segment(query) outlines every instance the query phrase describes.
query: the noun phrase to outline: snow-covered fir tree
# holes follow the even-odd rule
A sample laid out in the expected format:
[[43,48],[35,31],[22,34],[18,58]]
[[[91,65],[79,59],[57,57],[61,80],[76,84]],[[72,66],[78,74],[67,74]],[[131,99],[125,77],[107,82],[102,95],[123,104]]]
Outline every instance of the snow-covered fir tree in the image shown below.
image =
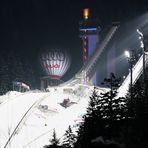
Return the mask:
[[64,135],[63,141],[63,145],[62,143],[63,148],[73,148],[74,146],[75,141],[76,143],[76,136],[73,132],[71,126],[69,126]]

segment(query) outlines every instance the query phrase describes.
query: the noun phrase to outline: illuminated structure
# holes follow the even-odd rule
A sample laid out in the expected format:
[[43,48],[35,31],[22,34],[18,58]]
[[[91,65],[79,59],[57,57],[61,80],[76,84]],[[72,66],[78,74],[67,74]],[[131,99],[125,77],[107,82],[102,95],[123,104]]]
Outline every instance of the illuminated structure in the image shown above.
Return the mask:
[[63,76],[67,71],[70,66],[70,58],[67,52],[66,51],[56,50],[46,50],[45,52],[41,54],[40,58],[40,62],[43,69],[46,75],[46,76],[41,78],[41,89],[49,87],[47,86],[49,85],[56,85],[60,84],[62,80],[61,79]]
[[[97,44],[99,41],[99,35],[100,27],[98,25],[98,21],[93,19],[90,19],[89,13],[89,9],[87,8],[83,10],[83,19],[80,23],[80,38],[82,39],[83,45],[83,63],[85,64],[90,58],[96,49],[97,48]],[[95,85],[97,85],[97,82],[96,77],[97,73],[95,73],[93,77],[92,82]]]

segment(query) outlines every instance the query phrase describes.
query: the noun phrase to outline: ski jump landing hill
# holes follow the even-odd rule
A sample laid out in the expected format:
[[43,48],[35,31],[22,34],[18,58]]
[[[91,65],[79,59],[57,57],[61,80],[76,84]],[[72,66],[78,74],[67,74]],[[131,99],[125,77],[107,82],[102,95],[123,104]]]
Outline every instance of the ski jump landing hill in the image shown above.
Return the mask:
[[[97,51],[81,70],[70,80],[57,87],[49,87],[48,92],[34,91],[30,91],[25,93],[13,92],[8,92],[7,94],[0,97],[0,115],[1,119],[0,126],[0,148],[40,148],[49,143],[50,138],[53,133],[53,129],[55,129],[58,139],[59,137],[62,142],[63,134],[70,124],[75,131],[77,129],[76,125],[82,121],[82,116],[86,113],[86,109],[89,101],[89,97],[91,94],[94,86],[88,85],[89,81],[93,75],[97,62],[103,51],[115,33],[118,27],[117,25],[113,25],[108,33],[102,42],[98,47]],[[142,72],[142,55],[133,68],[133,84],[138,79]],[[123,96],[127,93],[128,87],[130,83],[130,74],[129,74],[119,89],[119,96]],[[109,89],[97,87],[98,93],[105,92]],[[148,63],[148,58],[146,55],[145,62],[147,66]]]

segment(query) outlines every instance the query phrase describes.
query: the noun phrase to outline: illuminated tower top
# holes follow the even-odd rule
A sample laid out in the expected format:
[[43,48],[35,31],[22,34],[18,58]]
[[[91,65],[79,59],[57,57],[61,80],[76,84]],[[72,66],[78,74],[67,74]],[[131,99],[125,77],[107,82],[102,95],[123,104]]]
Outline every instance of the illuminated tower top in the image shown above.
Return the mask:
[[100,24],[98,19],[94,18],[91,17],[89,8],[85,8],[84,10],[83,8],[83,17],[81,21],[79,22],[80,28],[81,29],[87,29],[94,28],[99,29],[100,28],[99,24]]
[[96,45],[99,39],[99,34],[98,34],[100,30],[99,23],[100,22],[96,19],[92,19],[90,16],[90,13],[88,12],[90,12],[88,8],[84,8],[86,9],[83,9],[83,19],[81,20],[79,24],[80,26],[80,38],[82,39],[83,45],[83,62],[85,63],[91,56],[95,50],[96,49]]
[[83,11],[83,15],[84,19],[88,19],[89,15],[89,9],[87,8],[86,7]]

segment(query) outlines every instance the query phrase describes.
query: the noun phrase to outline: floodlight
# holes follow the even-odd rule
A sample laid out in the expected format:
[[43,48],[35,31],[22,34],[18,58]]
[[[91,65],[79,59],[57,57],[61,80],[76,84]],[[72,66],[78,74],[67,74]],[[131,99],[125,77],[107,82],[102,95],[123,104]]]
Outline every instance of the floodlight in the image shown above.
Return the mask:
[[125,52],[124,52],[126,57],[129,58],[130,58],[130,52],[126,50]]

